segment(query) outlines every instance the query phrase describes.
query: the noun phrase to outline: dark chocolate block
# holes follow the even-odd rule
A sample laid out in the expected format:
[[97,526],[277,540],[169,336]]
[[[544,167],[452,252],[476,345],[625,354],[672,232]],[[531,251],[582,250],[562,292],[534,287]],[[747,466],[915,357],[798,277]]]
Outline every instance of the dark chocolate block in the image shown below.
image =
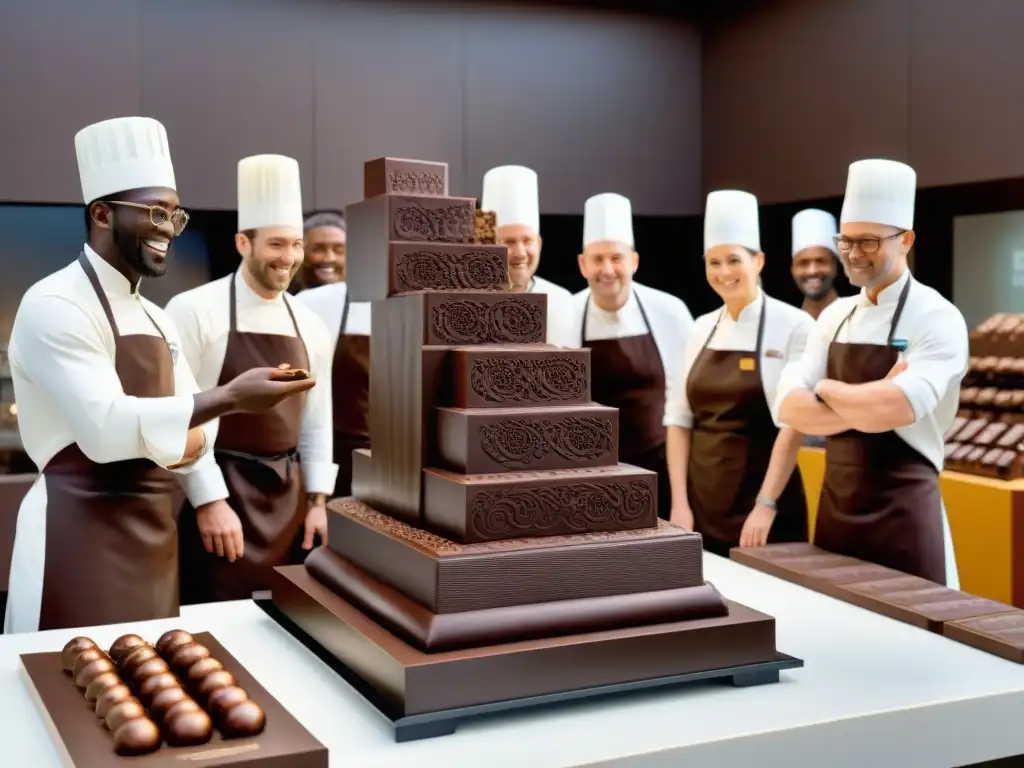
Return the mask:
[[1024,424],[1014,424],[997,440],[997,445],[1002,448],[1009,448],[1016,449],[1018,445],[1024,438]]
[[444,404],[444,363],[451,347],[476,342],[509,343],[538,343],[545,337],[546,295],[483,292],[415,292],[372,303],[371,369],[370,376],[372,399],[369,423],[373,455],[375,488],[369,497],[385,511],[414,524],[420,524],[422,472],[436,442],[430,439],[435,405]]
[[368,199],[387,194],[400,194],[444,197],[448,194],[448,163],[383,157],[364,163],[364,198]]
[[948,442],[954,439],[956,435],[968,422],[966,418],[958,416],[954,418],[953,422],[947,430],[944,436],[944,440]]
[[646,592],[545,602],[461,612],[435,614],[330,550],[319,546],[305,561],[306,570],[318,581],[384,627],[415,647],[428,653],[649,624],[689,620],[726,615],[727,608],[720,594],[710,584],[676,589],[659,589]]
[[593,404],[586,406],[552,407],[536,408],[438,409],[436,415],[438,452],[446,467],[457,472],[477,474],[533,470],[553,470],[614,465],[618,463],[618,409]]
[[591,402],[590,349],[568,350],[546,345],[536,348],[481,346],[454,348],[451,357],[451,401],[454,406],[462,408],[550,405],[581,405]]
[[[399,714],[407,715],[579,689],[759,663],[776,660],[774,618],[727,600],[727,616],[516,642],[455,651],[427,653],[410,646],[312,578],[304,566],[275,567],[272,594],[276,607],[377,691]],[[573,580],[570,572],[561,574],[561,580]]]
[[474,229],[473,242],[479,244],[497,244],[497,228],[496,213],[488,211],[476,210],[474,214]]
[[607,533],[544,537],[463,545],[405,524],[352,499],[336,499],[328,503],[328,548],[434,613],[453,613],[558,600],[580,599],[703,585],[701,537],[660,520],[657,527]]
[[426,290],[451,291],[467,290],[508,291],[507,247],[495,245],[475,245],[391,242],[389,246],[390,270],[390,284],[375,289],[376,298],[384,298],[399,293]]
[[449,244],[470,244],[473,236],[475,201],[471,198],[416,196],[387,194],[346,206],[347,232],[348,293],[352,301],[369,301],[385,298],[379,291],[386,285],[389,270],[388,247],[390,242]]
[[481,475],[462,475],[433,468],[425,470],[423,517],[425,525],[444,536],[460,543],[478,543],[504,539],[650,528],[657,524],[657,473],[620,463],[616,466],[572,470],[542,471]]
[[972,442],[973,440],[990,422],[985,419],[980,418],[970,421],[957,435],[957,441],[964,444]]
[[1016,610],[996,615],[946,622],[942,628],[942,634],[951,639],[1020,664],[1024,662],[1024,611]]

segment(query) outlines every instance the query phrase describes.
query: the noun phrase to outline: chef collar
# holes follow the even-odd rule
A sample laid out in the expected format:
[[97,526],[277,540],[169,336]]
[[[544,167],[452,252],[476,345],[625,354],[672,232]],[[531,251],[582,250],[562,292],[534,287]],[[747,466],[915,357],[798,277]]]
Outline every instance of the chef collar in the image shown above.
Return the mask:
[[764,295],[762,290],[758,287],[756,296],[753,301],[742,309],[737,319],[733,321],[731,316],[727,310],[723,308],[722,318],[722,322],[727,323],[734,323],[738,325],[743,325],[753,323],[759,323],[760,319],[760,312],[764,299]]
[[[877,299],[877,305],[879,306],[899,303],[898,302],[900,294],[905,284],[910,278],[910,269],[905,269],[903,273],[896,281],[879,292]],[[862,305],[873,306],[876,304],[868,298],[866,289],[862,289],[860,295]]]
[[246,281],[243,274],[245,267],[244,261],[239,266],[236,272],[237,277],[236,282],[237,298],[247,305],[273,305],[283,300],[283,294],[288,291],[283,291],[272,299],[267,299],[255,292]]
[[134,288],[126,277],[95,252],[89,245],[84,244],[84,253],[96,272],[101,285],[105,292],[115,295],[126,296],[138,295],[141,278]]

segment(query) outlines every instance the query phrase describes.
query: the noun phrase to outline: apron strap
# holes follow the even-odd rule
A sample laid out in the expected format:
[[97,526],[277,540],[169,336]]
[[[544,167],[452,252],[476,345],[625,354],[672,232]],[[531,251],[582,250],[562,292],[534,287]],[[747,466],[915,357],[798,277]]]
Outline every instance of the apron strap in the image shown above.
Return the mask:
[[[911,283],[913,280],[913,275],[908,275],[908,279],[901,291],[887,337],[886,346],[891,346],[898,323],[904,310]],[[833,343],[838,341],[839,334],[843,327],[852,320],[852,318],[859,306],[860,305],[856,305],[837,327],[832,339]]]
[[78,256],[78,262],[82,268],[90,282],[95,292],[110,325],[115,340],[120,339],[120,333],[107,296],[101,285],[97,274],[94,268],[85,255],[84,251]]
[[[582,323],[581,326],[581,347],[585,346],[587,325],[591,297],[588,290],[588,295],[587,299],[584,303]],[[645,327],[647,333],[653,335],[647,314],[634,289],[631,294],[636,299]]]
[[[231,332],[237,332],[237,295],[236,288],[237,272],[234,272],[230,284],[229,319],[229,328]],[[303,345],[307,359],[310,365],[312,364],[308,348],[300,331],[293,311],[287,299],[287,291],[281,293],[281,296],[292,323],[295,335]],[[346,315],[347,313],[347,303],[346,305]]]
[[339,332],[339,337],[345,335],[350,306],[350,297],[346,289],[346,290]]
[[[762,355],[764,332],[766,317],[766,309],[768,298],[762,291],[762,305],[759,315],[759,319],[754,352],[755,359],[759,361]],[[719,314],[711,331],[701,347],[701,353],[707,348],[718,329],[720,322],[726,311],[726,307],[723,307]]]
[[[292,322],[295,335],[303,345],[308,363],[312,368],[312,359],[309,353],[308,347],[300,331],[292,308],[289,302],[287,291],[281,293],[281,296]],[[346,314],[347,312],[347,302],[346,304]],[[347,293],[346,298],[347,301]]]

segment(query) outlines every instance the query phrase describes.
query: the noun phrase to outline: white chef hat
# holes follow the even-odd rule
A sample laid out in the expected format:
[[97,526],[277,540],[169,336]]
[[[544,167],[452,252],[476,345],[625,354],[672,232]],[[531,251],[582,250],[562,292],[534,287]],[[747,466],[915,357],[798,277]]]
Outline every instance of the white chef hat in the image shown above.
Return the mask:
[[738,190],[715,190],[707,196],[704,223],[704,253],[716,246],[728,244],[742,246],[756,252],[760,252],[759,219],[758,200],[753,194]]
[[304,223],[299,165],[295,159],[281,155],[266,154],[246,157],[238,162],[238,231],[278,226],[290,226],[301,230]]
[[540,230],[538,179],[537,173],[530,168],[514,165],[507,165],[491,169],[484,175],[481,203],[481,210],[495,213],[497,226],[524,225],[536,232]]
[[836,249],[834,238],[837,233],[837,226],[835,217],[827,211],[816,209],[804,209],[796,214],[792,220],[792,255],[794,256],[803,249],[813,247],[824,247],[835,253]]
[[633,248],[634,244],[631,204],[628,198],[615,193],[603,193],[591,197],[585,201],[583,247],[593,243],[606,241],[621,242]]
[[117,192],[154,187],[176,189],[175,177],[170,155],[167,136],[164,126],[154,119],[145,117],[124,117],[107,120],[87,126],[75,135],[75,145],[84,202],[89,203]]
[[886,225],[908,230],[913,228],[916,186],[916,173],[911,167],[899,162],[882,159],[869,159],[853,162],[849,168],[845,197],[840,219],[842,223],[853,222],[868,222]]

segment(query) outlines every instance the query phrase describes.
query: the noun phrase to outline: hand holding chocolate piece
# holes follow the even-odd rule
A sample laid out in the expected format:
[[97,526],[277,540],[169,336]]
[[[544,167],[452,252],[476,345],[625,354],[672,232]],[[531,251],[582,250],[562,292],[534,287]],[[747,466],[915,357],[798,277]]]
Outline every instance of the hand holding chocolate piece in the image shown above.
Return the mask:
[[279,381],[294,381],[303,380],[309,378],[309,371],[304,369],[295,368],[291,368],[288,363],[282,363],[276,370],[271,373],[271,379]]
[[114,732],[114,749],[117,754],[123,756],[130,756],[146,754],[154,751],[159,748],[162,740],[159,728],[149,719],[143,716],[126,721]]
[[96,643],[89,638],[80,636],[74,638],[67,643],[62,650],[61,655],[61,659],[62,667],[65,673],[71,674],[75,663],[79,655],[86,650],[97,648]]

